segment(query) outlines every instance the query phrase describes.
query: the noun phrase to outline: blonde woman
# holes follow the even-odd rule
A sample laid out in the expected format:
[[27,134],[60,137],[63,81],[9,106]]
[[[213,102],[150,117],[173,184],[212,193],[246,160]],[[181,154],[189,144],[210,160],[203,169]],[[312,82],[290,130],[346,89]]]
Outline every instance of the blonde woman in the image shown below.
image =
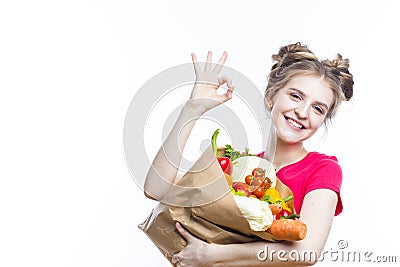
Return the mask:
[[[338,54],[334,60],[320,60],[305,45],[294,43],[280,48],[279,52],[272,56],[274,63],[268,78],[268,82],[265,92],[265,102],[272,116],[277,135],[277,144],[273,163],[282,182],[292,190],[294,197],[294,206],[301,219],[307,226],[307,235],[304,240],[295,242],[258,242],[222,245],[206,243],[192,235],[177,222],[177,230],[187,242],[187,246],[181,251],[173,256],[172,262],[180,266],[298,266],[307,266],[315,264],[323,249],[329,234],[334,216],[340,214],[342,210],[340,191],[342,180],[342,173],[336,157],[326,155],[313,151],[307,151],[304,147],[303,142],[313,136],[317,130],[334,116],[341,102],[351,99],[353,92],[353,77],[348,70],[349,62]],[[191,54],[197,80],[202,82],[196,82],[189,100],[183,108],[177,121],[171,132],[153,161],[153,166],[148,173],[145,184],[145,195],[154,199],[162,199],[169,187],[174,182],[178,169],[170,162],[179,162],[181,155],[178,148],[183,148],[197,119],[205,112],[231,99],[234,88],[229,77],[218,77],[228,55],[223,54],[216,67],[212,69],[212,53],[208,52],[205,68],[201,70],[195,54]],[[265,253],[266,245],[270,251],[283,251],[281,256],[263,260],[260,257],[260,251]],[[287,255],[295,250],[300,256],[309,251],[315,251],[315,257],[295,259]],[[225,83],[229,89],[222,95],[217,94],[217,89]],[[167,182],[160,184],[156,171],[162,173]]]

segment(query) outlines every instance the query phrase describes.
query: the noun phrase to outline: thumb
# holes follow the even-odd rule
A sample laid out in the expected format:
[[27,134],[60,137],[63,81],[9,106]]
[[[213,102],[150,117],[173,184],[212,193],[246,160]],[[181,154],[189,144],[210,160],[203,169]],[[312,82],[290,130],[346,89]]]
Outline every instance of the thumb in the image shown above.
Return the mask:
[[219,96],[219,100],[222,104],[223,103],[231,99],[232,97],[232,93],[234,89],[234,86],[230,87],[229,86],[225,94],[219,95],[218,98]]

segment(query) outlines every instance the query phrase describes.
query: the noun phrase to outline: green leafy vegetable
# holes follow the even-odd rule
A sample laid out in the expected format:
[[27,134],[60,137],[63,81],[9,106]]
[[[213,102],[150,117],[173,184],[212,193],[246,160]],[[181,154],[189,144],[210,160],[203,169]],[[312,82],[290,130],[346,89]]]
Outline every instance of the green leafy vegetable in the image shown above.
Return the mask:
[[245,149],[244,153],[243,153],[239,151],[234,149],[231,145],[227,144],[226,146],[225,144],[225,156],[231,159],[232,161],[238,158],[245,156],[255,156],[255,154],[250,154],[248,148],[245,148]]
[[233,195],[243,196],[247,196],[246,195],[243,191],[239,190],[236,191],[233,187],[231,187],[231,191]]

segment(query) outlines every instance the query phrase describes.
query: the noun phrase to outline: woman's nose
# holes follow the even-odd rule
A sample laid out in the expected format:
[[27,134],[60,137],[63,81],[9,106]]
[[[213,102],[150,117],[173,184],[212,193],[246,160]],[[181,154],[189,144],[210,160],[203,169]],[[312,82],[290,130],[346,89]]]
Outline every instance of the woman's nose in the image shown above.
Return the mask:
[[310,108],[306,105],[302,105],[295,108],[295,112],[299,119],[306,119],[308,115],[309,109]]

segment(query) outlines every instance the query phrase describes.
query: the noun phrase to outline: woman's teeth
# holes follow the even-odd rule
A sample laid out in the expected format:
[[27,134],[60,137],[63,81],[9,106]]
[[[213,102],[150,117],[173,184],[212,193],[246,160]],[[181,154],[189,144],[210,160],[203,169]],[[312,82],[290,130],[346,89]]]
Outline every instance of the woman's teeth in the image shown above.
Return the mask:
[[287,121],[291,124],[297,128],[301,129],[304,127],[302,125],[293,120],[289,118],[287,118]]

